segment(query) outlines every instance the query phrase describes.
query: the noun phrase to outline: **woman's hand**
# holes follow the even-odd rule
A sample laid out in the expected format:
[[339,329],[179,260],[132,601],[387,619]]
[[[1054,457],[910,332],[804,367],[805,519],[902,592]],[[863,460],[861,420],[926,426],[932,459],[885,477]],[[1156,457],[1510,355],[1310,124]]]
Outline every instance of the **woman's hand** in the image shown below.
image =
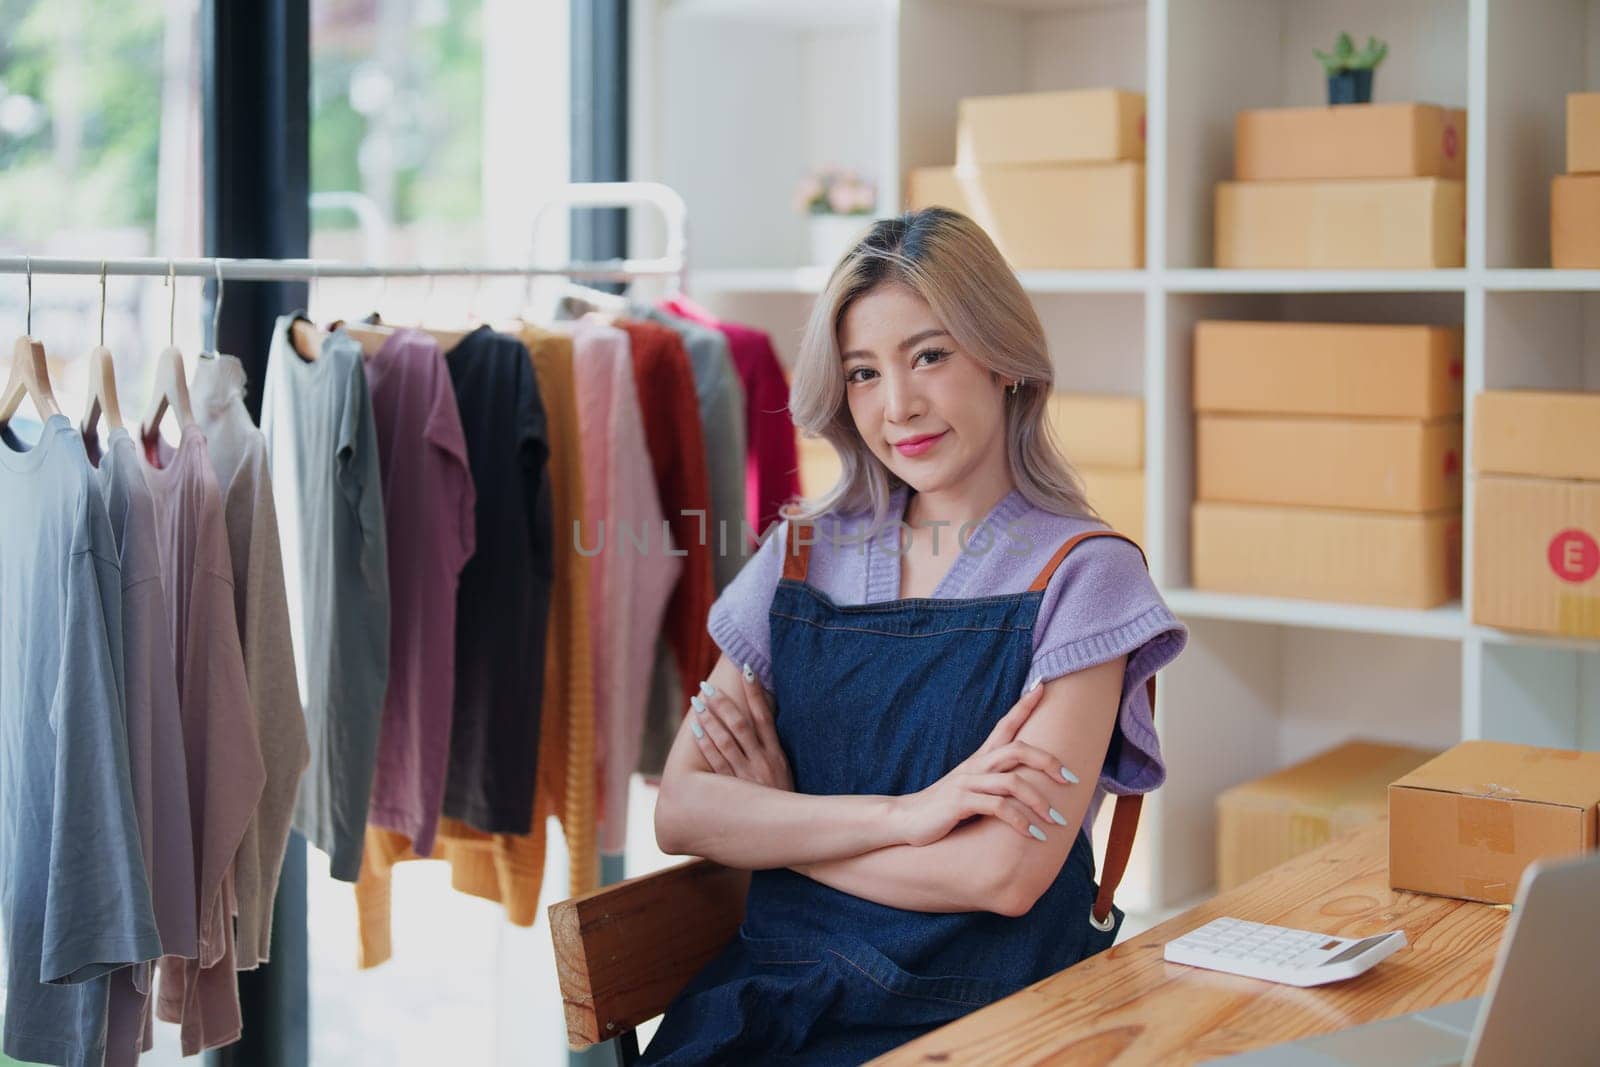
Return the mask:
[[1045,686],[1035,684],[999,721],[981,747],[937,782],[918,792],[895,798],[894,814],[907,845],[922,846],[942,839],[969,816],[991,815],[1009,824],[1025,837],[1038,840],[1029,827],[1058,824],[1059,820],[1039,787],[1043,782],[1072,783],[1077,781],[1056,757],[1037,747],[1015,740],[1017,732],[1040,703]]
[[740,699],[735,699],[703,681],[688,713],[697,745],[714,772],[786,791],[793,791],[792,774],[777,735],[767,694],[747,665],[742,672]]

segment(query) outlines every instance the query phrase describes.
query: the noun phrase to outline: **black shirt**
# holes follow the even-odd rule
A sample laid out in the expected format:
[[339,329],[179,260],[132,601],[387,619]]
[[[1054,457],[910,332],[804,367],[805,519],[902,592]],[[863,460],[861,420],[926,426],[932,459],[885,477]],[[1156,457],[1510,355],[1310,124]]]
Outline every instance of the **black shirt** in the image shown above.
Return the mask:
[[549,453],[547,422],[529,352],[521,342],[483,326],[467,335],[446,357],[458,403],[476,495],[476,551],[461,572],[458,596],[454,712],[443,813],[484,832],[526,834],[530,829],[537,769],[546,639],[553,570],[552,508],[546,470]]

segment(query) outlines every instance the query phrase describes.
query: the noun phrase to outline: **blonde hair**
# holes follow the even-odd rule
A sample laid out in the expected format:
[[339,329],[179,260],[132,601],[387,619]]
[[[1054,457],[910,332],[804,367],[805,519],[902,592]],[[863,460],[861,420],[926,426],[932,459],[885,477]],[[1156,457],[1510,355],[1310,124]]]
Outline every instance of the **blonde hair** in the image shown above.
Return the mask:
[[830,512],[848,514],[871,513],[874,532],[887,518],[890,493],[904,483],[885,466],[860,437],[848,406],[837,331],[852,302],[883,284],[904,284],[925,300],[942,328],[982,367],[1005,380],[1022,380],[1017,392],[1004,392],[1005,437],[1011,476],[1028,502],[1051,513],[1098,519],[1045,416],[1054,375],[1043,328],[1025,291],[988,236],[970,218],[945,208],[933,207],[878,221],[838,263],[813,308],[797,354],[788,404],[795,423],[806,436],[827,439],[839,454],[843,470],[834,487],[814,498],[796,500],[782,510],[785,518],[808,521]]

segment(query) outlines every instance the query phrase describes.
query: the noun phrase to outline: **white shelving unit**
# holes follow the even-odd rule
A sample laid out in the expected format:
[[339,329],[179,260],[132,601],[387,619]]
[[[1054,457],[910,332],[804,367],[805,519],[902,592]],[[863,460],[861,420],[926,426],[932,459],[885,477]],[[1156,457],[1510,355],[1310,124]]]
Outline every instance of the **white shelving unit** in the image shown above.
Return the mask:
[[[1170,768],[1169,782],[1149,800],[1124,896],[1130,907],[1153,911],[1206,892],[1214,882],[1215,795],[1354,735],[1442,747],[1471,736],[1600,749],[1600,644],[1507,633],[1471,623],[1473,480],[1467,482],[1463,603],[1423,612],[1210,593],[1189,589],[1188,513],[1193,494],[1190,347],[1194,322],[1207,317],[1446,323],[1464,327],[1469,441],[1472,396],[1488,387],[1600,388],[1600,271],[1548,270],[1549,179],[1564,169],[1565,93],[1600,88],[1600,0],[865,0],[819,4],[769,0],[635,0],[634,177],[664,181],[684,193],[692,219],[690,292],[724,314],[768,328],[787,359],[827,271],[807,264],[804,222],[788,204],[797,178],[821,163],[851,164],[878,179],[882,214],[897,212],[909,168],[953,162],[956,102],[965,95],[1114,85],[1147,93],[1146,270],[1021,273],[1049,332],[1059,388],[1143,396],[1147,410],[1147,550],[1157,582],[1192,632],[1189,651],[1164,675],[1157,718]],[[1340,30],[1387,39],[1392,50],[1376,76],[1375,99],[1424,101],[1469,108],[1467,267],[1434,271],[1224,271],[1211,267],[1213,185],[1231,175],[1233,115],[1242,108],[1320,104],[1325,86],[1312,47],[1328,47]]]

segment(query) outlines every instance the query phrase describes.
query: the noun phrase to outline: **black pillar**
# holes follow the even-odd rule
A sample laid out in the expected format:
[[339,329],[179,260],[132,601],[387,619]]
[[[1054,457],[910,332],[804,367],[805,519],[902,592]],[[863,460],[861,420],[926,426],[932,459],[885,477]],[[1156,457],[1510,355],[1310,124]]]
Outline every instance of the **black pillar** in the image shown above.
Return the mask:
[[[201,22],[206,256],[296,258],[309,254],[309,0],[203,0]],[[308,977],[305,840],[292,834],[276,900],[269,964],[238,976],[244,1028],[241,1040],[207,1055],[208,1067],[302,1067],[310,1061],[308,1022]],[[212,347],[241,359],[247,378],[246,405],[258,422],[269,340],[275,317],[305,304],[307,290],[305,282],[227,282],[219,331]]]
[[[290,258],[305,257],[309,249],[309,111],[310,85],[308,0],[254,0],[248,3],[204,0],[202,10],[202,67],[204,107],[205,245],[207,256]],[[260,392],[272,322],[277,315],[305,306],[306,282],[229,283],[225,289],[218,350],[239,356],[252,386],[247,401],[253,418],[259,416]]]

